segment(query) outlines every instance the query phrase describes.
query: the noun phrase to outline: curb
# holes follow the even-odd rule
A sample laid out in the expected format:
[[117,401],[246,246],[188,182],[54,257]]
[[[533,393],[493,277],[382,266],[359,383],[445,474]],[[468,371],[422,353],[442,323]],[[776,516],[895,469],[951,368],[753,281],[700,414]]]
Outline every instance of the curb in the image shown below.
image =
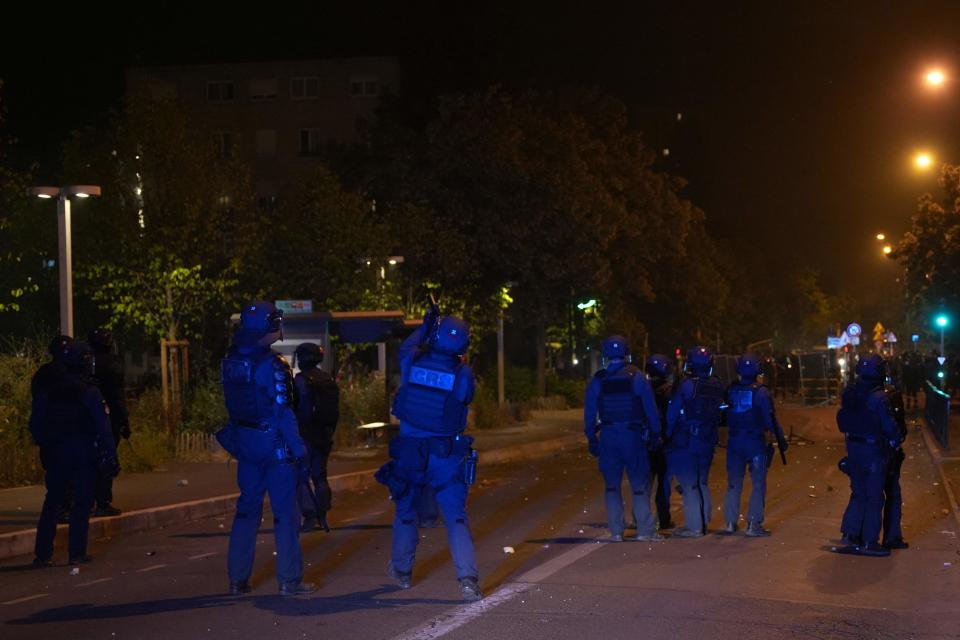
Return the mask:
[[[126,512],[116,517],[91,518],[89,528],[89,539],[94,540],[170,526],[175,524],[203,519],[232,513],[238,492],[219,496]],[[485,464],[495,464],[525,459],[533,459],[562,451],[579,444],[583,436],[579,434],[570,434],[548,440],[495,449],[487,451],[479,450],[480,460]],[[34,527],[0,535],[0,560],[33,553],[36,531]],[[348,491],[364,489],[377,484],[373,477],[376,467],[332,476],[328,480],[333,491]],[[68,524],[58,524],[55,545],[60,549],[67,543]]]
[[944,457],[938,445],[934,442],[932,437],[927,431],[926,425],[921,428],[921,434],[932,460],[936,466],[941,480],[941,485],[944,489],[950,504],[952,514],[957,523],[958,528],[960,528],[960,507],[951,483],[943,468]]

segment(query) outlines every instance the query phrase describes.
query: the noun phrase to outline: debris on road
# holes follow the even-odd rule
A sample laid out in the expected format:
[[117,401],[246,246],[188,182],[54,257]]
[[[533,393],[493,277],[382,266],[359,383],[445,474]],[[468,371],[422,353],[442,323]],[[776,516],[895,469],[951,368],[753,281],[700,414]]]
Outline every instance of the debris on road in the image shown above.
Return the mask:
[[511,554],[515,553],[515,551],[514,547],[510,546],[504,546],[502,551],[506,554]]
[[70,570],[69,575],[74,576],[79,575],[80,571],[79,567],[74,567]]
[[189,483],[187,479],[181,479],[177,481],[177,486],[188,486]]
[[155,556],[156,554],[156,552],[154,551],[149,551],[145,553],[147,554],[145,555],[150,556]]

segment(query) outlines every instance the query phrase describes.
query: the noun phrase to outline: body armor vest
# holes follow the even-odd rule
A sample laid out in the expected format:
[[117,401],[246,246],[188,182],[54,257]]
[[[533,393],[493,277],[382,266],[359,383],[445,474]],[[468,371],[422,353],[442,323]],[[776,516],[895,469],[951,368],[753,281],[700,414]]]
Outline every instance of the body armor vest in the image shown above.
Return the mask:
[[[232,347],[226,358],[221,361],[221,378],[227,410],[231,422],[246,426],[262,425],[275,417],[277,407],[290,404],[292,400],[292,373],[289,366],[281,356],[269,349],[260,350],[250,353],[242,353]],[[258,381],[257,371],[264,366],[270,366],[269,379],[262,373]]]
[[873,437],[882,435],[880,416],[868,408],[868,401],[872,394],[882,390],[880,386],[867,387],[859,384],[855,384],[847,388],[842,395],[841,408],[837,415],[837,421],[840,431],[846,434],[864,437]]
[[762,435],[764,427],[756,413],[755,402],[755,396],[761,385],[755,383],[748,385],[736,383],[729,388],[728,393],[727,423],[730,430],[730,435],[734,436],[745,431],[756,431],[758,436]]
[[689,431],[690,435],[709,441],[716,441],[716,433],[721,417],[721,407],[723,400],[723,388],[717,379],[712,377],[706,378],[697,377],[690,379],[694,386],[694,392],[692,396],[684,401],[682,422]]
[[622,423],[641,424],[643,420],[643,413],[640,398],[635,395],[633,388],[635,375],[639,374],[639,370],[632,366],[625,366],[617,371],[612,373],[607,370],[601,370],[595,375],[600,381],[601,388],[599,402],[599,416],[602,424],[611,424]]
[[421,429],[445,435],[453,435],[462,432],[466,426],[467,405],[457,399],[454,392],[458,376],[463,366],[460,362],[448,357],[433,357],[429,352],[413,360],[407,372],[395,399],[392,412],[397,417]]

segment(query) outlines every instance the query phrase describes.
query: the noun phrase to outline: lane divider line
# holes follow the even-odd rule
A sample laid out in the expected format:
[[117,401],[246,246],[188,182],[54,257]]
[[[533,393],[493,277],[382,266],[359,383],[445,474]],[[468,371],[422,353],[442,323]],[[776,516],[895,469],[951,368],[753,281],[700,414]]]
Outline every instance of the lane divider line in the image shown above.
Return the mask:
[[42,593],[7,601],[0,604],[5,605],[11,605],[18,604],[30,601],[41,598],[47,597],[50,594]]
[[76,588],[89,586],[101,583],[112,580],[111,576],[92,580],[75,585]]
[[218,552],[209,552],[205,553],[199,554],[193,556],[189,556],[187,560],[196,560],[205,558],[213,556],[218,554]]
[[435,640],[444,636],[463,626],[492,609],[516,597],[556,573],[580,560],[603,546],[592,539],[584,539],[583,543],[544,563],[524,573],[514,581],[505,584],[494,593],[477,602],[455,608],[399,635],[393,640]]
[[144,573],[156,570],[162,568],[167,567],[169,564],[158,564],[154,565],[135,571],[138,573]]

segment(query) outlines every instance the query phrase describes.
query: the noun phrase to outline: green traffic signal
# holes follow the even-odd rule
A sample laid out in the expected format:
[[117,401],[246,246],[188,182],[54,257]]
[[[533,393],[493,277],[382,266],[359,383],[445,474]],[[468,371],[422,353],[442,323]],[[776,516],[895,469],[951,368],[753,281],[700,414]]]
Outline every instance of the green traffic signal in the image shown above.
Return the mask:
[[935,318],[935,322],[938,327],[943,328],[947,327],[949,324],[949,320],[948,316],[944,314],[940,314]]

